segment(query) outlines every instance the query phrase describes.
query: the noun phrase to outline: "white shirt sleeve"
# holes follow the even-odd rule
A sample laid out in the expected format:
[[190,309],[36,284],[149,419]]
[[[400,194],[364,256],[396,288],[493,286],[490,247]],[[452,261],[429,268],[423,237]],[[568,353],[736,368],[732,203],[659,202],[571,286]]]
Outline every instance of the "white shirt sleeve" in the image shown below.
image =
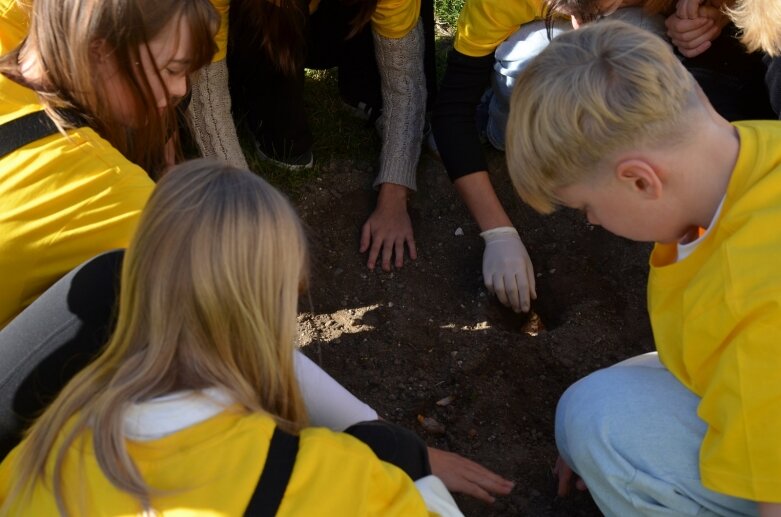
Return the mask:
[[443,483],[439,478],[433,475],[428,475],[414,482],[425,503],[428,510],[442,517],[463,517],[463,514],[458,507],[452,496]]
[[327,427],[335,431],[342,431],[356,423],[378,419],[377,412],[357,398],[300,351],[295,351],[295,364],[297,376],[309,417],[311,426]]

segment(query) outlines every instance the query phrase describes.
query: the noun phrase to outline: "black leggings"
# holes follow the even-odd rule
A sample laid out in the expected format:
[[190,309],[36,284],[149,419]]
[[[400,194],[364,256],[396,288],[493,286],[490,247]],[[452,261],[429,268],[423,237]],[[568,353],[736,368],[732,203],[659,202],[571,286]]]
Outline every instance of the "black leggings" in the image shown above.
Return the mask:
[[0,331],[0,440],[0,460],[21,440],[21,433],[57,394],[64,385],[96,356],[106,342],[113,327],[121,266],[124,250],[117,250],[100,255],[83,264],[64,276]]
[[[229,38],[227,60],[232,107],[236,122],[247,126],[264,152],[271,152],[278,157],[297,156],[311,149],[313,140],[303,100],[304,72],[303,67],[293,76],[282,73],[256,42],[261,41],[262,24],[247,15],[244,6],[259,0],[232,0],[229,15]],[[345,39],[350,31],[350,23],[355,13],[355,8],[347,8],[338,0],[322,0],[317,10],[307,19],[307,41],[300,43],[307,48],[305,68],[322,69],[338,67],[338,90],[342,98],[353,103],[361,102],[374,109],[375,114],[382,106],[380,79],[375,58],[371,29],[369,25],[351,39]],[[420,15],[423,23],[425,43],[424,65],[428,94],[428,106],[432,107],[436,84],[433,0],[422,0]]]

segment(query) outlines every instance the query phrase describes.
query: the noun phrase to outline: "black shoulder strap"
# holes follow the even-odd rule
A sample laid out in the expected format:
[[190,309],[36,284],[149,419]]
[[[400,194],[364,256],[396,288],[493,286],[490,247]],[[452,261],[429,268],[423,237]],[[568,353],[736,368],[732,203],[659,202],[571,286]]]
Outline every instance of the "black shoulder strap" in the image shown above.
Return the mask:
[[257,486],[245,511],[245,516],[252,517],[271,517],[275,516],[281,503],[295,463],[299,445],[299,436],[289,434],[276,427],[270,442],[268,455]]
[[[58,131],[57,127],[45,111],[36,111],[20,117],[0,125],[0,159],[12,152],[26,145],[35,141],[51,135]],[[66,117],[77,126],[85,125],[80,116],[67,112]]]

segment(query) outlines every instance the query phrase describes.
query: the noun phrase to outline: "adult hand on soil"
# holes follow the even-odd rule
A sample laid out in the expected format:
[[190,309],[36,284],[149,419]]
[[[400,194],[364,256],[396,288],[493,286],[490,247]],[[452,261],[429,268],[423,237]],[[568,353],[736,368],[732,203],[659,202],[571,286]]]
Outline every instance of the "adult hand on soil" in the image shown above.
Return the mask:
[[670,16],[666,20],[667,33],[672,42],[685,57],[695,57],[710,48],[711,42],[717,38],[728,22],[728,18],[720,9],[707,5],[699,6],[697,17],[691,18],[685,18],[676,13]]
[[536,299],[536,290],[534,273],[530,258],[515,228],[511,227],[498,227],[480,233],[486,244],[483,257],[483,276],[486,288],[491,292],[495,293],[502,304],[509,306],[516,312],[527,312],[530,308],[530,299]]
[[514,487],[514,482],[507,480],[475,462],[457,454],[430,447],[428,449],[432,473],[441,479],[450,492],[459,492],[492,504],[495,500],[494,495],[508,495]]
[[382,270],[391,271],[391,257],[395,255],[394,265],[398,268],[403,266],[405,243],[408,247],[410,259],[415,260],[417,256],[411,221],[406,209],[408,190],[405,186],[388,183],[384,183],[381,187],[376,208],[362,227],[362,231],[359,251],[363,253],[369,250],[367,266],[373,270],[379,257],[381,257]]
[[558,482],[557,489],[557,495],[563,497],[569,495],[571,492],[573,487],[580,491],[586,491],[588,489],[585,483],[569,466],[560,455],[556,461],[553,471],[554,476],[556,476]]

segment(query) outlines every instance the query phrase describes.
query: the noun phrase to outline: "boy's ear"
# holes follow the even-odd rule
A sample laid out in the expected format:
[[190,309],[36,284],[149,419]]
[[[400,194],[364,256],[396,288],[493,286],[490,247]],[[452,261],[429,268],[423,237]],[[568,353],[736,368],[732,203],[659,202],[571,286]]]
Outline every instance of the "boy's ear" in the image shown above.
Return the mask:
[[644,159],[636,158],[630,158],[619,161],[615,168],[615,178],[623,185],[647,199],[657,199],[662,195],[663,184],[658,171],[654,165]]

